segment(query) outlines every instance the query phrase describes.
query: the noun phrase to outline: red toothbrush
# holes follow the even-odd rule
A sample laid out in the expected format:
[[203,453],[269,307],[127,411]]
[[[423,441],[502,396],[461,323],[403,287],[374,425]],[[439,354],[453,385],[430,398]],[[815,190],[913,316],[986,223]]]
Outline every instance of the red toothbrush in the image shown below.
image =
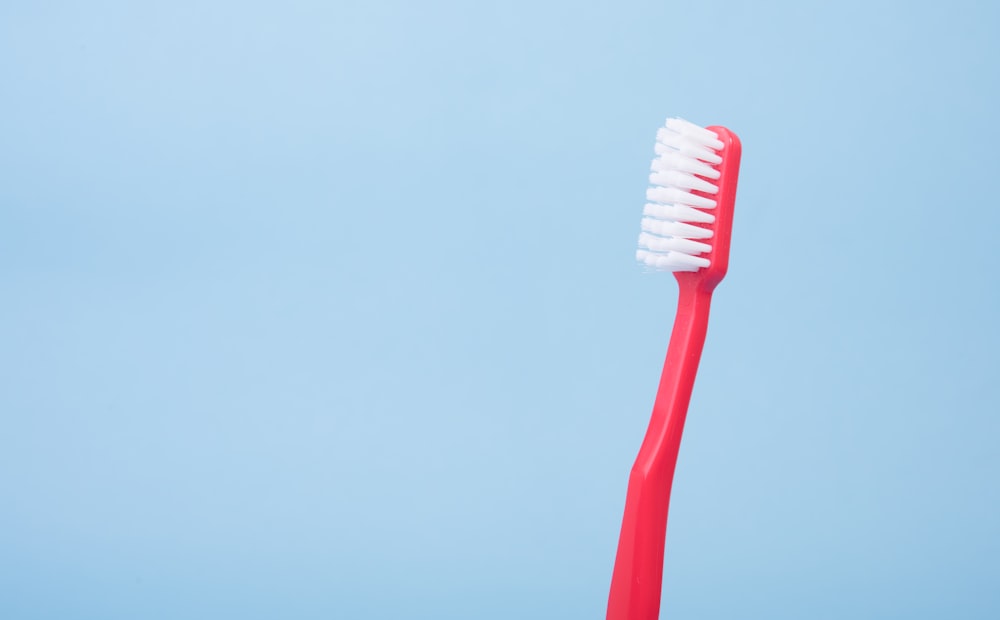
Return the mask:
[[741,150],[739,138],[723,126],[703,128],[680,119],[669,119],[657,134],[656,151],[642,224],[637,259],[654,270],[673,271],[679,285],[678,308],[649,426],[630,475],[625,509],[608,602],[607,620],[657,620],[659,612],[665,535],[671,487],[686,414],[705,339],[712,293],[727,271],[732,222]]

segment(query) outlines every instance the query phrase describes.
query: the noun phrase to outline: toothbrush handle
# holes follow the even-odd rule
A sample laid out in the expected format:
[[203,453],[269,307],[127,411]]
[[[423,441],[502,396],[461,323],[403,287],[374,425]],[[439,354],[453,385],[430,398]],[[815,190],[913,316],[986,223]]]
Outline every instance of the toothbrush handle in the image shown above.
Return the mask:
[[665,362],[649,426],[630,475],[622,526],[609,597],[607,620],[656,620],[659,614],[665,537],[671,486],[687,410],[706,335],[712,290],[701,286],[686,274],[677,274],[680,287],[677,312]]

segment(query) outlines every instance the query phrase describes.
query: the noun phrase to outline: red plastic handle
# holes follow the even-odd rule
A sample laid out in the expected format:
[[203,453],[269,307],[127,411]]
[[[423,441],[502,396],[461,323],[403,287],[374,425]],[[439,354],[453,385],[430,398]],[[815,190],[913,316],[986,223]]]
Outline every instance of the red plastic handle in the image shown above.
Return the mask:
[[649,427],[630,475],[626,503],[612,583],[607,616],[607,620],[656,620],[659,610],[665,537],[671,487],[686,415],[707,330],[711,292],[695,286],[681,286],[679,306]]

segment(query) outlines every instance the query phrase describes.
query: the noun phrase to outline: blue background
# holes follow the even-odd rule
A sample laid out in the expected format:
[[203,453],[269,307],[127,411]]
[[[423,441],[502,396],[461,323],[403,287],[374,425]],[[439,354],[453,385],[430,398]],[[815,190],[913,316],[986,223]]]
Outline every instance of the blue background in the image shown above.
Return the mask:
[[0,618],[43,618],[602,618],[629,468],[645,427],[672,321],[677,288],[669,275],[644,274],[633,258],[655,129],[670,115],[730,127],[743,137],[744,157],[729,277],[719,289],[677,475],[666,554],[663,617],[704,619],[997,618],[1000,614],[1000,463],[998,202],[994,194],[1000,100],[1000,10],[989,2],[368,2],[4,2],[0,15]]

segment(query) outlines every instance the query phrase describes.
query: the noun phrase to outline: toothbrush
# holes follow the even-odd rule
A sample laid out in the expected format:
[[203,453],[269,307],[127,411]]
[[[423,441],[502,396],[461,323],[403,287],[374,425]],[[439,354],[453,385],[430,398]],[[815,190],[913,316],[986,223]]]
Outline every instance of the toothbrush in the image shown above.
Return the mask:
[[723,127],[703,127],[672,117],[658,130],[649,188],[643,214],[637,260],[653,270],[674,272],[679,286],[678,309],[648,429],[630,474],[623,521],[611,584],[607,614],[607,620],[656,620],[659,612],[665,535],[671,487],[687,409],[705,339],[712,292],[727,272],[731,230],[742,144],[734,133]]

